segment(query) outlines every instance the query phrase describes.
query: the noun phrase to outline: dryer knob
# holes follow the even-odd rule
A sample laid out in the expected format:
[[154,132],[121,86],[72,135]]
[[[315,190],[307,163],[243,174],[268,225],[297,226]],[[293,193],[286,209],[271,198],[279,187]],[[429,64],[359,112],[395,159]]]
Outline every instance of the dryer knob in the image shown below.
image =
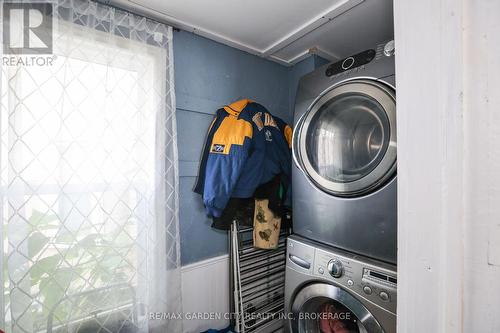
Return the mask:
[[395,45],[394,40],[392,40],[385,44],[384,49],[384,54],[389,57],[389,56],[393,56],[395,53]]
[[332,276],[336,278],[338,278],[342,276],[343,274],[343,266],[339,259],[333,259],[331,260],[330,260],[327,267],[330,274]]

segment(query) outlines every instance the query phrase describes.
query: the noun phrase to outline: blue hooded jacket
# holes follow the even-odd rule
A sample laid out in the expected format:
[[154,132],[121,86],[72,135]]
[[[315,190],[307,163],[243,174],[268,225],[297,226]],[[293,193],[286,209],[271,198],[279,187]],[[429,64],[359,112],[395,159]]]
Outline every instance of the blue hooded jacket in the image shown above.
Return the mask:
[[230,198],[247,198],[252,197],[257,187],[269,181],[276,176],[281,174],[286,181],[290,182],[291,166],[291,141],[292,131],[291,127],[278,117],[274,117],[261,105],[247,99],[243,99],[216,111],[216,115],[209,129],[203,152],[197,179],[194,191],[202,195],[208,216],[220,217]]

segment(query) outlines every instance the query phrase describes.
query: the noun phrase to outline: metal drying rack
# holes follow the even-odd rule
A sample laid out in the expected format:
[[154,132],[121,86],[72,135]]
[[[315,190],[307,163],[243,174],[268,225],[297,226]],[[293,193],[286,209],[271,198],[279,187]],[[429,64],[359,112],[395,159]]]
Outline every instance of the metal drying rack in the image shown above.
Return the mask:
[[281,230],[277,250],[264,250],[253,247],[253,228],[240,226],[235,220],[231,227],[229,240],[230,254],[230,276],[232,296],[231,301],[231,311],[234,315],[231,323],[237,333],[260,333],[283,332],[283,327],[285,270],[286,258],[286,238],[291,233],[289,229]]

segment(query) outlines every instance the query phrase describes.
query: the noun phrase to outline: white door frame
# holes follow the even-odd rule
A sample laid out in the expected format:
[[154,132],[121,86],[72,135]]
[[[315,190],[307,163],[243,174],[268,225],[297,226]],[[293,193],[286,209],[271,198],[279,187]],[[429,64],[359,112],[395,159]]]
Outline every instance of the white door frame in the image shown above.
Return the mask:
[[398,119],[398,332],[497,332],[500,325],[500,46],[500,0],[395,0],[394,5],[396,53],[396,78]]

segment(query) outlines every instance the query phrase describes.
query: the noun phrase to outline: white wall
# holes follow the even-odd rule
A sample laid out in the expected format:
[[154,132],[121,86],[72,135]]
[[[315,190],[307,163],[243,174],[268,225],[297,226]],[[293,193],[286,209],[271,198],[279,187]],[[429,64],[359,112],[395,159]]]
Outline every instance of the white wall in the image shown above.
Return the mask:
[[398,118],[398,210],[399,217],[398,244],[398,332],[499,332],[500,320],[500,85],[500,0],[420,0],[395,1],[395,23]]
[[[182,298],[184,318],[183,325],[183,329],[185,333],[198,333],[211,328],[220,329],[227,327],[229,324],[229,320],[224,319],[224,314],[229,313],[229,259],[228,254],[187,265],[182,267]],[[203,316],[221,314],[221,319],[203,319]]]
[[464,9],[464,60],[466,65],[464,72],[464,135],[465,172],[464,183],[466,190],[464,194],[466,224],[464,241],[465,255],[464,265],[465,269],[463,319],[464,317],[464,332],[500,332],[500,0],[478,0],[466,2]]

